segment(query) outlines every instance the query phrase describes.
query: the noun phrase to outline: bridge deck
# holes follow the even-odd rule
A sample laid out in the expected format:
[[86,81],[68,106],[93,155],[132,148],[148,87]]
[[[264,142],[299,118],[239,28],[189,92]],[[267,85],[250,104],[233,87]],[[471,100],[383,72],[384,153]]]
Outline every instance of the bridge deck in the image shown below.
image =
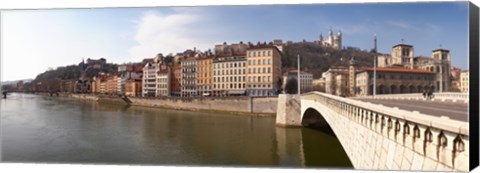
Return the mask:
[[405,100],[389,100],[381,99],[375,100],[377,99],[361,98],[354,98],[352,99],[364,101],[376,104],[381,104],[385,106],[393,107],[397,107],[400,109],[412,111],[417,111],[421,113],[436,116],[446,116],[452,119],[463,121],[468,121],[468,103],[441,102],[427,101]]

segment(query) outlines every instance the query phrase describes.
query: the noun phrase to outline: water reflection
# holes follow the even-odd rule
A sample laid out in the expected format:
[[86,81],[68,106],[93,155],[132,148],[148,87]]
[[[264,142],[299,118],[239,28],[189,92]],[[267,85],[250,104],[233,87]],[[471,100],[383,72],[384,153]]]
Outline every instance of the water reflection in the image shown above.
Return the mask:
[[283,128],[275,127],[275,117],[257,117],[237,115],[227,115],[218,113],[194,112],[142,107],[129,107],[117,105],[99,104],[92,101],[84,101],[66,98],[30,95],[26,94],[12,94],[6,101],[2,100],[1,108],[2,148],[2,161],[9,162],[44,162],[67,163],[147,164],[164,165],[235,166],[250,166],[261,167],[265,166],[296,167],[324,166],[331,167],[351,167],[347,157],[336,138],[323,132],[305,128]]

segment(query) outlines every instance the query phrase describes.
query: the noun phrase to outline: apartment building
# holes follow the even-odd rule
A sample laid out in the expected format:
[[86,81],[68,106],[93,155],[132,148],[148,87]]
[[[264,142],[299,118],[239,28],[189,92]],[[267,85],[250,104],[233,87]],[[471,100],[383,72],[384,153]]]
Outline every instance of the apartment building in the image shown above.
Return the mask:
[[246,58],[244,54],[243,55],[231,56],[218,56],[213,62],[213,90],[214,96],[218,96],[241,95],[245,95],[246,87]]
[[281,69],[281,54],[277,47],[272,44],[257,44],[256,46],[252,46],[247,49],[246,54],[247,63],[246,67],[247,89],[247,95],[252,96],[276,96],[281,88],[281,76],[282,78]]

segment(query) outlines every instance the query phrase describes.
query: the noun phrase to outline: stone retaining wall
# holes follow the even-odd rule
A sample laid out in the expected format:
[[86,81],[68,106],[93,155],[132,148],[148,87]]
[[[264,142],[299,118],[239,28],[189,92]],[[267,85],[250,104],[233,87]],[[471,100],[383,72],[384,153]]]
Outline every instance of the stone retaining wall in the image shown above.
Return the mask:
[[[128,98],[132,101],[131,105],[136,106],[159,107],[163,108],[184,110],[203,111],[216,111],[223,112],[247,114],[263,116],[275,116],[277,109],[277,97],[199,97],[183,98],[175,97],[153,98],[133,97]],[[113,96],[101,96],[85,94],[61,94],[59,95],[80,99],[97,101],[100,103],[109,103],[125,105],[127,104],[119,97]]]
[[231,113],[242,113],[259,115],[266,116],[274,116],[277,110],[277,97],[220,97],[216,98],[208,97],[209,98],[201,97],[195,97],[193,98],[152,98],[154,99],[146,98],[130,98],[133,104],[130,105],[141,106],[158,107],[175,109],[190,110],[194,110],[230,112]]

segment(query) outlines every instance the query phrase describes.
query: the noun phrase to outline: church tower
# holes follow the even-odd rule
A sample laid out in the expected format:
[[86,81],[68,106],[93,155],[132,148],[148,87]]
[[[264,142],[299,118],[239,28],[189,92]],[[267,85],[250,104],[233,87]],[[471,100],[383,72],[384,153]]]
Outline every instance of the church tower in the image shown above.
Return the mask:
[[434,70],[436,74],[436,80],[435,84],[436,86],[436,90],[439,92],[443,92],[448,90],[450,86],[451,81],[450,74],[451,69],[450,60],[450,54],[449,50],[448,50],[440,48],[439,49],[433,50],[432,53],[432,57],[438,63]]
[[333,47],[336,49],[341,49],[342,47],[342,34],[340,30],[339,31],[335,37],[334,36],[334,40]]

